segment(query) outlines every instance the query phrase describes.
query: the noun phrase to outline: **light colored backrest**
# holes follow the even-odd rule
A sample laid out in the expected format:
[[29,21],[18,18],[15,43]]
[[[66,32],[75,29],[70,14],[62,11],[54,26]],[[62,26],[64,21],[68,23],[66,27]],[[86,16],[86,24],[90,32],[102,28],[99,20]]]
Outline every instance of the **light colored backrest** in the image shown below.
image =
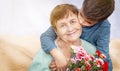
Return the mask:
[[33,35],[26,35],[22,36],[16,35],[0,35],[0,71],[27,71],[29,66],[31,63],[33,59],[33,58],[38,50],[39,50],[40,46],[40,42],[39,37],[37,37]]
[[110,42],[110,54],[113,64],[113,71],[120,71],[120,60],[119,62],[120,56],[120,39],[112,39]]

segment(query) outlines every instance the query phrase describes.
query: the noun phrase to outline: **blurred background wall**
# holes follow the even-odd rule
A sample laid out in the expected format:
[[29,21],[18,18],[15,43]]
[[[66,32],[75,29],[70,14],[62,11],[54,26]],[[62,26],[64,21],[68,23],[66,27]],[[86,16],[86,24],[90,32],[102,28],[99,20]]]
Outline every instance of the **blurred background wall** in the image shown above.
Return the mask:
[[[39,36],[40,36],[40,34],[44,32],[48,29],[50,25],[49,20],[49,16],[52,9],[57,5],[63,3],[68,3],[76,5],[80,10],[81,5],[84,0],[0,0],[0,34],[6,34],[10,35],[13,34],[11,35],[18,34],[16,35],[33,34]],[[119,23],[120,17],[120,6],[119,8],[120,4],[120,0],[115,0],[116,4],[115,5],[115,10],[112,15],[108,18],[111,24],[111,39],[114,38],[120,38],[120,27],[119,29],[120,25]]]

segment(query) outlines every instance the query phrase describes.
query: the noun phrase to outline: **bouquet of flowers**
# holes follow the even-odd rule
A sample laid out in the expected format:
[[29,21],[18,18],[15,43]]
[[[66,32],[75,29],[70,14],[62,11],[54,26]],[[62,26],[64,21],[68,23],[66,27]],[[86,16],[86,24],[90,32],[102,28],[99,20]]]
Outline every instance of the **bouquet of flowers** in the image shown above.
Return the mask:
[[103,54],[98,50],[97,49],[96,54],[92,55],[87,53],[82,47],[74,46],[72,44],[71,49],[71,56],[68,63],[66,71],[108,71],[108,62],[104,62],[103,59],[104,59],[107,57]]

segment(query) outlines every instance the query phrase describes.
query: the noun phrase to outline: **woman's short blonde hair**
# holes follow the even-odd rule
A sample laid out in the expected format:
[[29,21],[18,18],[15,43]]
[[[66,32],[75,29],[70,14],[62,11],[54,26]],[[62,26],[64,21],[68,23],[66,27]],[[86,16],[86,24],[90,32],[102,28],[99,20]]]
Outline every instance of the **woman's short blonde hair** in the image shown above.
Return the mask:
[[64,17],[69,15],[69,12],[73,12],[71,13],[78,15],[78,11],[77,7],[71,4],[60,4],[62,5],[57,5],[52,11],[50,17],[50,21],[52,26],[55,31],[56,29],[56,24],[58,20],[64,18]]

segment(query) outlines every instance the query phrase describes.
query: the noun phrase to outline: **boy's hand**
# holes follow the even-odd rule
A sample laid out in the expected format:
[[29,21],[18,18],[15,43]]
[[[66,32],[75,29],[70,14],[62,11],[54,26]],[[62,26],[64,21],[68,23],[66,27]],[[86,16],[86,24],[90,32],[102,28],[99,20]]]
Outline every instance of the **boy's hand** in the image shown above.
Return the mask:
[[65,70],[67,63],[66,57],[60,52],[61,53],[58,52],[56,57],[54,57],[57,68],[57,71],[65,71]]
[[54,60],[53,59],[49,66],[50,70],[53,71],[57,71],[57,68]]
[[63,53],[59,51],[59,50],[55,48],[55,49],[52,50],[51,54],[52,54],[56,64],[57,70],[58,71],[65,71],[67,63],[67,59],[66,58],[63,54]]

